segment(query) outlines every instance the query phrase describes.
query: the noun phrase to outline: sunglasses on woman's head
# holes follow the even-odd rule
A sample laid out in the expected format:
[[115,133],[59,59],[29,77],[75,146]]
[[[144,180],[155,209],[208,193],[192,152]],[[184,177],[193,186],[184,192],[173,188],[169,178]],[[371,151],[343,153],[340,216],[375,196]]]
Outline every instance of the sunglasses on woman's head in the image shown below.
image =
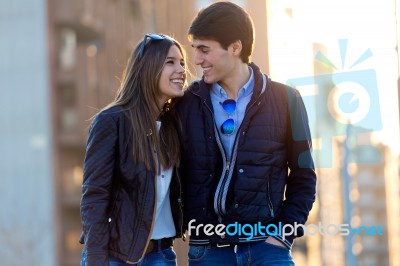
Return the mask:
[[146,43],[148,38],[154,41],[158,41],[166,39],[166,36],[162,35],[149,33],[150,34],[145,34],[143,42],[141,44],[139,52],[139,59],[142,58],[145,48]]
[[[235,123],[234,119],[230,118],[229,118],[221,125],[220,129],[222,134],[228,135],[232,134],[235,130]],[[228,99],[221,103],[220,103],[225,111],[229,115],[233,115],[236,109],[236,101],[232,99]]]

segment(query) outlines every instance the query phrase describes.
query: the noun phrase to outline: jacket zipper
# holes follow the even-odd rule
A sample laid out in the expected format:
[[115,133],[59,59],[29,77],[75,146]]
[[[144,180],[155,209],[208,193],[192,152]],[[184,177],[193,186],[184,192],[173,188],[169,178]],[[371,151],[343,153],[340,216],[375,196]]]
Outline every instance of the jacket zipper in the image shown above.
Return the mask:
[[186,239],[186,237],[183,232],[183,214],[182,197],[181,199],[182,193],[182,187],[180,178],[178,170],[175,167],[176,175],[178,180],[179,186],[179,195],[178,200],[179,208],[181,213],[180,218],[180,233],[182,236],[182,240],[185,241]]
[[[157,187],[155,184],[155,198],[154,203],[155,201],[153,212],[153,217],[150,232],[146,242],[146,245],[143,253],[140,259],[136,262],[127,261],[126,263],[131,264],[136,264],[140,262],[143,258],[150,242],[151,234],[153,230],[155,221],[156,208],[157,204]],[[182,201],[181,197],[182,187],[178,171],[175,169],[179,185],[179,192],[180,192],[178,200],[180,211],[181,212],[180,219],[181,223],[180,224],[180,232],[182,235],[182,239],[185,240],[185,238],[183,232],[183,218]],[[157,176],[155,175],[154,181],[157,182]]]
[[[226,201],[226,196],[228,192],[228,187],[229,187],[232,175],[233,169],[232,167],[228,167],[225,172],[224,177],[222,188],[222,190],[218,191],[218,194],[220,194],[219,208],[221,211],[221,215],[219,215],[219,217],[226,213],[225,205]],[[230,162],[227,164],[231,166],[235,164],[237,155],[237,149],[239,141],[240,136],[237,134],[235,138],[234,147],[230,161]],[[258,102],[260,104],[259,100],[266,87],[266,79],[264,75],[262,75],[263,81],[263,86],[261,92],[258,96],[256,100],[252,103],[246,111],[245,113],[242,121],[244,121],[246,117],[246,116],[253,106]],[[240,132],[242,127],[242,122],[238,129],[237,133],[238,133]]]
[[[220,201],[219,201],[221,213],[226,215],[226,197],[228,190],[229,185],[232,177],[233,171],[234,168],[230,167],[228,167],[226,170],[224,181],[222,187],[222,188],[219,193],[220,195]],[[236,136],[234,147],[232,154],[231,160],[228,163],[229,166],[231,166],[235,164],[237,156],[238,137]],[[239,126],[238,133],[240,129],[240,127]]]
[[274,213],[273,206],[270,195],[270,177],[268,174],[267,190],[268,190],[267,194],[268,192],[267,198],[268,196],[268,203],[270,211],[272,217],[274,217]]
[[134,262],[130,261],[126,261],[127,264],[136,264],[140,262],[144,257],[149,244],[155,221],[156,210],[157,204],[157,176],[155,173],[154,180],[155,183],[154,187],[155,191],[154,204],[153,211],[152,222],[149,234],[147,238],[147,239],[144,251],[143,251],[142,255],[138,261]]
[[[226,198],[227,193],[230,182],[230,177],[232,176],[231,165],[235,163],[236,159],[238,142],[239,142],[239,137],[237,133],[236,138],[235,136],[234,149],[229,162],[226,157],[225,150],[221,142],[215,122],[215,118],[213,113],[210,107],[206,104],[206,100],[203,100],[203,102],[212,115],[214,124],[214,130],[217,142],[218,145],[222,154],[223,160],[223,173],[219,182],[215,193],[216,197],[214,199],[214,209],[218,217],[218,221],[222,224],[222,217],[226,212],[225,208]],[[266,87],[266,79],[264,75],[262,75],[263,81],[263,87],[260,93],[255,101],[248,108],[245,113],[242,122],[245,118],[249,111],[259,100]],[[239,133],[241,129],[241,124],[237,132]],[[192,93],[201,98],[201,96],[192,92]]]
[[[180,211],[180,233],[182,237],[182,241],[183,239],[185,242],[186,237],[183,233],[183,210],[182,197],[181,199],[182,193],[182,188],[181,181],[179,176],[179,172],[177,168],[178,167],[174,167],[174,174],[178,180],[179,186],[179,190],[178,203]],[[165,145],[166,144],[164,140],[165,139],[161,137],[161,138]],[[175,176],[171,177],[174,178],[174,177]]]
[[[218,201],[218,209],[219,213],[217,214],[219,218],[223,216],[222,215],[226,214],[225,203],[226,205],[226,196],[228,192],[228,188],[230,184],[231,179],[233,170],[235,168],[231,167],[235,164],[237,155],[237,149],[240,136],[237,134],[235,138],[234,147],[232,154],[232,155],[229,162],[227,162],[227,166],[223,175],[222,182],[220,181],[221,186],[218,185],[216,192]],[[243,120],[245,119],[248,112],[254,105],[258,100],[258,97],[257,100],[253,102],[251,106],[247,110],[244,115]],[[239,133],[242,127],[241,124],[238,129],[237,133]],[[222,217],[220,221],[218,222],[222,222]]]
[[222,199],[221,197],[222,195],[217,191],[221,191],[221,187],[223,186],[226,179],[226,176],[228,172],[229,174],[230,165],[230,161],[227,160],[227,158],[226,153],[221,141],[215,122],[215,118],[210,108],[206,105],[212,114],[213,118],[214,126],[214,131],[217,143],[222,155],[223,159],[223,169],[224,169],[217,187],[216,190],[214,200],[214,210],[218,216],[218,220],[221,224],[222,222],[222,214],[221,204],[220,204]]

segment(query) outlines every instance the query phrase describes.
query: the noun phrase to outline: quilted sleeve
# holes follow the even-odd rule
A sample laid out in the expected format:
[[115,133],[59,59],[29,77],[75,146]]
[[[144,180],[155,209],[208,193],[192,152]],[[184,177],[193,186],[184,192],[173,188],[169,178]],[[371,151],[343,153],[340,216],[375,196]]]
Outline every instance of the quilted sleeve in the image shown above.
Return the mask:
[[82,196],[80,209],[84,235],[85,253],[85,262],[86,266],[109,266],[108,247],[109,235],[108,212],[111,196],[111,186],[114,173],[117,145],[117,126],[110,114],[99,113],[93,121],[89,130],[89,135],[87,143],[84,165],[84,173],[82,189]]

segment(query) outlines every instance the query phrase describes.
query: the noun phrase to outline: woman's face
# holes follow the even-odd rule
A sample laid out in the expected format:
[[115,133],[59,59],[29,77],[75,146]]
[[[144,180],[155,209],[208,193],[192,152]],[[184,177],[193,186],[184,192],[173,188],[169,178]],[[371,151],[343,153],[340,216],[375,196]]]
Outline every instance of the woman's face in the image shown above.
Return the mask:
[[159,107],[161,108],[167,100],[172,98],[179,97],[183,96],[183,87],[186,81],[185,63],[182,55],[179,49],[176,45],[170,46],[170,48],[162,70],[159,82],[159,89],[160,93],[159,100]]

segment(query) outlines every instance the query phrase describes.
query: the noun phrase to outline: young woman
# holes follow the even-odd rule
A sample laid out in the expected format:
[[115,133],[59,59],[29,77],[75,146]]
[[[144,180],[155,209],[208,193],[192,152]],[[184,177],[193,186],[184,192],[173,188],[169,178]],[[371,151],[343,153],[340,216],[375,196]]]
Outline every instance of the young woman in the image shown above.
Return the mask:
[[179,141],[173,123],[173,117],[170,111],[169,100],[183,95],[183,88],[186,83],[186,72],[184,52],[180,44],[172,38],[164,35],[146,34],[143,41],[139,43],[130,56],[118,93],[114,101],[96,115],[90,127],[84,166],[84,176],[82,189],[81,216],[83,227],[81,241],[84,245],[81,264],[86,266],[139,265],[176,265],[176,255],[172,249],[173,239],[182,235],[181,185],[175,169],[180,163]]

